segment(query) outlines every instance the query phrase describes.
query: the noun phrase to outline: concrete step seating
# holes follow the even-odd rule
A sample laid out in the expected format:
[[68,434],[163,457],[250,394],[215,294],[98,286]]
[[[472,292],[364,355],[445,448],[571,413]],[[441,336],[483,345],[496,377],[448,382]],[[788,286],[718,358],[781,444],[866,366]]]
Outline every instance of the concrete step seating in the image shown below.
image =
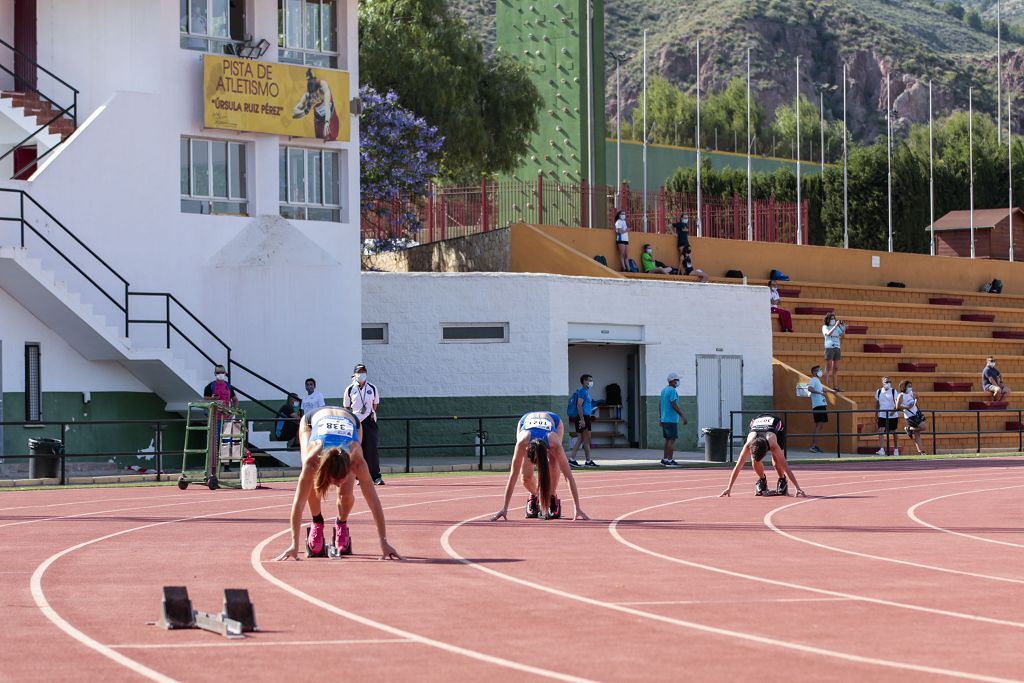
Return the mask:
[[[859,301],[848,301],[838,302],[825,299],[802,298],[798,301],[780,301],[780,307],[795,315],[809,315],[802,313],[798,313],[798,309],[810,308],[817,312],[809,314],[818,319],[820,325],[826,312],[835,312],[840,318],[851,321],[873,318],[884,318],[964,322],[998,322],[1009,325],[1024,325],[1024,309],[983,307],[952,307],[932,306],[927,304]],[[982,320],[962,320],[966,316],[984,316]]]
[[[1016,356],[1024,354],[1024,340],[956,337],[933,335],[928,336],[884,335],[872,333],[863,337],[848,338],[844,340],[842,354],[845,360],[848,353],[864,352],[883,353],[890,355],[913,355],[950,353],[954,351],[961,355],[973,356],[984,360],[988,355],[1005,356]],[[817,351],[823,355],[823,341],[820,333],[778,333],[774,335],[774,355],[795,351]],[[896,364],[892,363],[889,367],[895,370]]]
[[[851,336],[872,335],[882,335],[908,337],[913,336],[935,336],[958,337],[985,339],[989,338],[1024,339],[1024,321],[1019,323],[993,322],[963,322],[952,320],[899,319],[895,317],[881,315],[876,317],[850,316],[846,318],[848,324],[843,346],[856,342]],[[821,316],[801,315],[792,315],[794,332],[815,334],[819,335],[823,322]]]
[[[904,363],[936,364],[936,374],[942,377],[954,377],[961,372],[979,381],[988,354],[964,354],[952,352],[926,354],[905,352],[898,354],[877,354],[843,349],[840,371],[840,378],[855,370],[876,373],[875,382],[884,373],[898,381],[907,377],[919,382],[922,374],[899,370],[898,365]],[[773,354],[776,359],[806,373],[815,364],[824,366],[823,351],[819,341],[813,350],[776,348]],[[1008,378],[1024,373],[1024,357],[1009,355],[998,355],[998,366],[1008,385],[1013,389],[1014,385]],[[1024,391],[1024,382],[1017,381],[1017,385]]]
[[[1024,294],[1017,295],[1006,293],[996,295],[979,292],[967,292],[960,290],[940,290],[905,288],[891,288],[883,286],[851,285],[798,281],[779,283],[779,289],[800,289],[800,304],[809,299],[819,299],[831,302],[836,306],[840,306],[849,301],[914,304],[929,305],[938,309],[952,309],[952,304],[934,304],[929,302],[934,299],[958,300],[957,306],[973,309],[977,307],[984,307],[1024,309]],[[767,284],[767,280],[748,277],[748,284]],[[724,280],[735,284],[736,280]]]
[[[60,109],[56,108],[49,102],[41,98],[37,93],[29,92],[3,91],[0,95],[0,99],[10,99],[14,107],[22,107],[26,115],[34,117],[38,125],[41,126],[52,119],[59,113]],[[75,128],[73,121],[65,115],[52,122],[48,127],[49,132],[61,136],[63,141],[74,132]]]

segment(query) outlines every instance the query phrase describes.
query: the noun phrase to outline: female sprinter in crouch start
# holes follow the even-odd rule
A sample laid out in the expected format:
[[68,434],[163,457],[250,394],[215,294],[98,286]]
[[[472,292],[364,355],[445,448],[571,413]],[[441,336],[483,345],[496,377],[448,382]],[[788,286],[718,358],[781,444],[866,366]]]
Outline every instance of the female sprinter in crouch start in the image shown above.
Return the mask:
[[[291,509],[291,546],[276,560],[298,559],[299,535],[303,510],[308,502],[313,519],[307,540],[307,557],[321,557],[329,554],[334,557],[351,554],[352,546],[347,520],[354,503],[354,483],[358,480],[362,494],[373,516],[380,539],[382,559],[402,559],[387,540],[384,514],[360,446],[360,425],[356,416],[346,409],[327,406],[308,414],[300,422],[299,435],[302,457],[302,468]],[[321,502],[332,484],[339,488],[337,504],[338,514],[332,536],[333,543],[327,543],[324,533],[324,521],[321,511]]]
[[[561,502],[555,493],[558,485],[559,473],[563,474],[568,482],[574,503],[574,519],[590,519],[580,507],[578,491],[573,474],[562,446],[564,431],[560,418],[552,412],[532,412],[522,416],[517,428],[517,439],[509,479],[506,487],[503,508],[492,517],[492,522],[507,517],[508,506],[521,469],[524,487],[531,493],[526,508],[526,518],[561,518]],[[534,465],[537,470],[537,481],[534,480]],[[524,458],[529,459],[529,463],[524,467]]]

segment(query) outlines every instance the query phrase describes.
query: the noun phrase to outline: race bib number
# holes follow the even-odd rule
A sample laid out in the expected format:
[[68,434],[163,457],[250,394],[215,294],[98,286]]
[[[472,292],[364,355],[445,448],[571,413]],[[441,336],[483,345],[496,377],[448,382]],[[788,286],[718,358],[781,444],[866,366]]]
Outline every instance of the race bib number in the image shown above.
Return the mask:
[[542,429],[548,431],[553,431],[554,426],[552,421],[549,418],[536,416],[532,416],[524,420],[523,428],[528,430],[531,429]]
[[354,424],[349,420],[336,417],[325,417],[317,420],[313,432],[320,435],[325,434],[334,434],[352,438],[354,434]]
[[751,421],[750,426],[751,431],[774,431],[775,418],[770,416],[755,418],[755,419]]

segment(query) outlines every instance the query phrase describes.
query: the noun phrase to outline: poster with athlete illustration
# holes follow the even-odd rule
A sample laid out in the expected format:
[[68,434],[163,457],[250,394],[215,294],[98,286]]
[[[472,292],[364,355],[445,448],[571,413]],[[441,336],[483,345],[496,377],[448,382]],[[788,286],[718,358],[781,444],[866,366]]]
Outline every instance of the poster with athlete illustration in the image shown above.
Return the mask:
[[204,126],[208,128],[267,133],[332,141],[350,141],[349,74],[339,70],[249,60],[217,55],[204,55]]

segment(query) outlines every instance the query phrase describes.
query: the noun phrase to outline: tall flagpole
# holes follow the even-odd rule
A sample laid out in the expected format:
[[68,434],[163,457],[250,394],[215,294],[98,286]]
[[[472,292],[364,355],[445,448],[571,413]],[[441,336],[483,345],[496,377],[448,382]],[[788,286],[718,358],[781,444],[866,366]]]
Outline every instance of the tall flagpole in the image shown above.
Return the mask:
[[[593,11],[592,0],[587,0],[587,22],[586,37],[587,53],[586,70],[587,86],[586,90],[587,102],[586,110],[588,115],[587,128],[587,153],[588,157],[587,178],[590,194],[584,199],[587,203],[587,220],[589,229],[593,227],[595,201],[593,202],[595,178],[595,148],[594,125],[595,119],[594,104],[593,69]],[[602,92],[602,103],[604,98]]]
[[752,171],[751,148],[751,102],[750,81],[751,77],[750,66],[750,54],[751,48],[747,47],[747,67],[746,118],[747,128],[746,132],[747,142],[747,241],[753,241],[752,206]]
[[886,78],[886,114],[887,136],[887,199],[888,221],[888,251],[893,253],[893,230],[892,207],[892,157],[891,153],[892,145],[892,132],[891,109],[890,90],[891,76],[887,71]]
[[930,237],[930,255],[935,256],[934,214],[934,161],[933,138],[933,113],[932,82],[929,80],[929,209],[930,221],[929,225]]
[[643,153],[643,233],[648,232],[648,224],[647,155],[648,140],[647,115],[647,29],[644,29],[643,38],[643,145],[642,149]]
[[697,39],[696,48],[696,88],[697,94],[696,127],[697,169],[696,224],[697,228],[696,233],[697,237],[702,237],[702,146],[700,122],[701,87],[700,72],[700,41]]
[[1012,98],[1012,91],[1008,93],[1007,112],[1007,126],[1008,169],[1009,187],[1008,193],[1009,215],[1009,262],[1015,261],[1014,246],[1013,217],[1014,206],[1013,202],[1012,171],[1012,120],[1011,116]]
[[969,188],[970,198],[969,202],[970,228],[970,258],[975,259],[974,209],[974,179],[973,156],[973,88],[969,88]]
[[847,130],[847,66],[844,62],[843,71],[843,196],[844,248],[849,248],[848,202],[848,160],[847,139],[848,135]]
[[796,181],[797,241],[797,245],[802,244],[803,240],[802,236],[803,232],[802,218],[801,183],[800,140],[800,59],[798,54],[796,58],[796,98],[795,105],[796,127],[796,163],[797,177]]
[[1001,143],[1001,5],[1000,0],[997,0],[996,4],[997,8],[997,141]]

